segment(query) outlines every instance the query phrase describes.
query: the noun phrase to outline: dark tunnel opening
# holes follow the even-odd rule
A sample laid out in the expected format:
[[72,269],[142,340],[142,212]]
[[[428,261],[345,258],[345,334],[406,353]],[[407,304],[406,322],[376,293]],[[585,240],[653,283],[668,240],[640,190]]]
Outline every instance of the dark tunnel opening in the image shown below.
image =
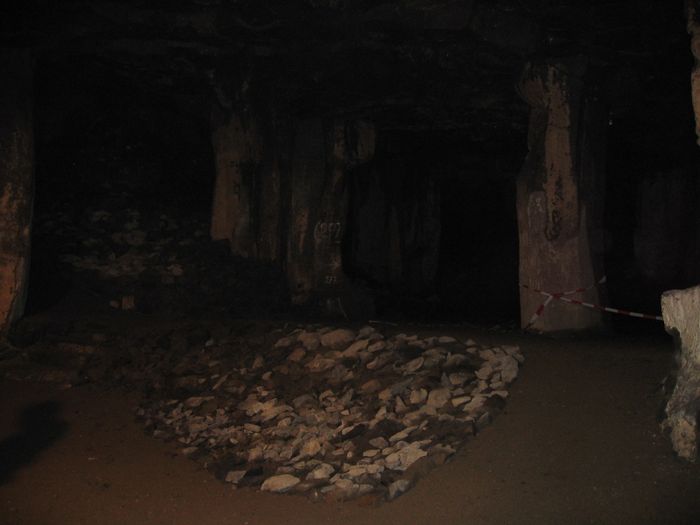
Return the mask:
[[464,130],[422,130],[411,132],[387,131],[379,140],[374,163],[350,175],[351,188],[348,245],[345,250],[345,269],[352,278],[373,290],[378,315],[450,322],[513,323],[518,315],[518,288],[517,221],[515,211],[515,180],[525,153],[525,137],[516,135],[503,141],[477,142]]

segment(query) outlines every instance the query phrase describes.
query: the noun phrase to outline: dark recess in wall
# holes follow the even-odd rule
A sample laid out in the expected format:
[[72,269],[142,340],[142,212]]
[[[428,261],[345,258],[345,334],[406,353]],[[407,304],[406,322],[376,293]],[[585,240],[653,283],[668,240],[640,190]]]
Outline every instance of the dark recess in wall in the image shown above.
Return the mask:
[[505,136],[502,140],[476,144],[458,135],[449,142],[449,149],[459,154],[450,161],[450,167],[441,179],[442,207],[442,225],[438,287],[441,303],[440,316],[451,321],[466,320],[474,322],[513,323],[518,317],[518,234],[515,201],[516,178],[526,153],[526,137],[522,135]]
[[[381,138],[373,164],[357,171],[350,176],[351,194],[348,238],[345,253],[345,270],[354,279],[373,289],[379,315],[457,322],[513,322],[518,316],[518,274],[517,227],[515,209],[515,180],[525,153],[525,135],[514,133],[497,141],[475,142],[465,130],[425,130],[418,132],[385,132]],[[399,230],[392,229],[393,221],[397,222]]]

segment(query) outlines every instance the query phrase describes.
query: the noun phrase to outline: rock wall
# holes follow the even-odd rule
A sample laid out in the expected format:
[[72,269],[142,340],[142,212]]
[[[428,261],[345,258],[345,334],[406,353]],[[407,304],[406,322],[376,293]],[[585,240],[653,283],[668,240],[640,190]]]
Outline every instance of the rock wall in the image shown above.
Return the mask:
[[22,50],[1,50],[0,55],[0,140],[0,332],[4,332],[15,320],[23,314],[26,298],[30,252],[33,199],[34,169],[32,93],[32,58],[29,52]]

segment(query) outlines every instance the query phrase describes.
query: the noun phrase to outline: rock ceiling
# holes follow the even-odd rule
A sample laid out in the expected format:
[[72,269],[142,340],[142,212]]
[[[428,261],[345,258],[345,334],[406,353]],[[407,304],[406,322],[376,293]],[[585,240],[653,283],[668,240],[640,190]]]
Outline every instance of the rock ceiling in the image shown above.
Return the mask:
[[224,106],[235,106],[237,94],[249,87],[279,110],[294,115],[351,116],[370,117],[383,127],[406,129],[464,129],[481,138],[525,129],[526,109],[513,87],[524,60],[582,54],[588,55],[602,90],[613,91],[611,99],[629,97],[627,86],[643,78],[648,64],[668,56],[670,50],[685,46],[682,5],[656,0],[631,1],[475,0],[394,0],[381,3],[365,0],[181,0],[161,1],[127,0],[104,1],[70,0],[60,3],[36,0],[21,3],[1,18],[0,38],[5,45],[30,45],[36,48],[39,59],[54,65],[83,61],[126,79],[153,93],[162,94],[205,114],[214,98]]

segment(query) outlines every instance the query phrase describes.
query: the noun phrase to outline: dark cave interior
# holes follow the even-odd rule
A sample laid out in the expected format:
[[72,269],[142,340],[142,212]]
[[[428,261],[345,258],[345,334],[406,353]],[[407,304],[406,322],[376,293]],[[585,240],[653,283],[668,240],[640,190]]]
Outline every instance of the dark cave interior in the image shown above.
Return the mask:
[[[656,314],[661,291],[695,284],[700,277],[700,217],[694,205],[698,195],[698,159],[688,78],[692,64],[681,6],[654,1],[593,3],[507,2],[388,2],[377,7],[367,2],[226,2],[222,1],[136,2],[31,2],[8,11],[1,33],[5,46],[34,48],[34,94],[36,193],[28,314],[84,302],[90,308],[111,308],[131,295],[139,312],[212,311],[263,317],[293,311],[285,278],[290,240],[280,233],[277,256],[267,259],[229,251],[226,241],[208,240],[217,163],[212,141],[213,113],[260,119],[264,143],[275,143],[262,154],[278,167],[282,195],[298,160],[294,144],[301,144],[296,123],[316,119],[372,122],[376,136],[372,158],[344,170],[342,216],[342,270],[347,298],[341,315],[434,320],[515,324],[519,314],[518,238],[516,183],[528,150],[528,108],[515,87],[524,62],[586,57],[588,93],[604,105],[608,120],[604,165],[604,265],[607,278],[606,304]],[[250,217],[275,200],[257,181]],[[262,228],[262,219],[250,219],[253,228]]]
[[[373,514],[448,460],[463,461],[452,487],[436,478],[430,498],[445,497],[457,524],[476,506],[485,472],[498,479],[490,501],[519,517],[525,496],[567,514],[556,523],[627,507],[629,515],[689,515],[698,508],[696,471],[675,459],[697,460],[700,378],[700,177],[700,0],[385,0],[26,0],[0,6],[0,388],[13,392],[1,408],[0,431],[7,431],[11,411],[32,409],[21,396],[46,381],[68,405],[39,411],[57,430],[35,446],[28,435],[45,433],[37,426],[0,442],[0,456],[21,458],[0,471],[0,499],[23,482],[14,472],[45,469],[38,453],[59,451],[58,476],[71,464],[73,491],[86,492],[82,461],[101,475],[116,463],[125,485],[150,497],[151,477],[138,480],[132,465],[167,449],[164,460],[191,459],[226,487],[295,494],[334,504],[355,499]],[[506,441],[488,440],[480,463],[459,454],[508,406]],[[149,469],[177,481],[152,501],[179,514],[180,489],[206,506],[208,500],[191,491],[192,477]],[[226,493],[227,502],[249,502],[256,523],[294,507],[259,505],[259,493]],[[165,448],[143,440],[134,452],[105,453],[104,442],[124,442],[137,426]],[[31,490],[18,516],[62,504]],[[125,490],[116,482],[105,498],[124,524]],[[128,428],[102,405],[105,392],[136,421]],[[425,522],[434,523],[433,509],[416,490]],[[400,505],[393,521],[404,524],[413,507]],[[85,432],[79,402],[94,416]],[[476,485],[461,483],[471,468]],[[573,499],[588,509],[571,511]]]

